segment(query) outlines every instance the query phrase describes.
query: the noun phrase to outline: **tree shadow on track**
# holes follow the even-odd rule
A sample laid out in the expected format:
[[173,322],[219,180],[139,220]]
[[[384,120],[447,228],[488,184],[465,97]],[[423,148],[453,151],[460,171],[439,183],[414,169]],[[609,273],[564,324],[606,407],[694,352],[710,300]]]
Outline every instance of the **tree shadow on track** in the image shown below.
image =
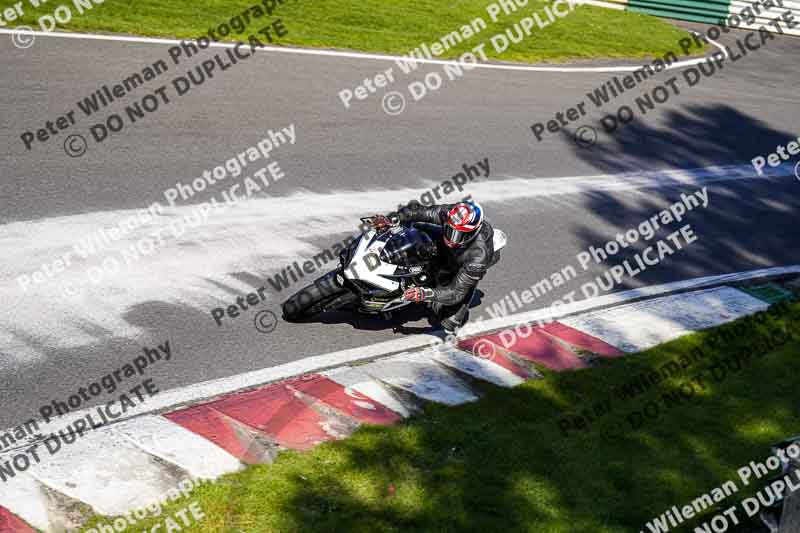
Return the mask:
[[[784,145],[798,135],[794,132],[776,130],[757,118],[724,104],[710,105],[693,105],[672,109],[664,114],[663,125],[653,125],[654,121],[638,116],[630,123],[622,124],[613,133],[605,133],[598,122],[591,125],[596,128],[600,142],[587,148],[582,148],[573,142],[575,131],[562,131],[562,138],[572,146],[575,157],[588,163],[603,172],[626,172],[639,168],[646,170],[663,168],[688,169],[719,165],[749,164],[754,156],[770,154],[779,145]],[[607,113],[613,113],[610,105]]]
[[[634,256],[689,223],[698,240],[632,278],[627,276],[611,290],[616,291],[650,284],[689,279],[715,273],[728,273],[799,263],[800,257],[788,244],[800,241],[800,233],[796,220],[800,207],[797,182],[794,177],[781,178],[732,180],[645,189],[627,192],[593,192],[585,194],[583,204],[588,218],[570,229],[582,244],[580,249],[601,248],[619,233],[635,228],[681,198],[681,194],[690,195],[705,186],[709,189],[709,205],[705,208],[699,207],[686,214],[683,219],[661,227],[652,239],[639,241],[599,264],[591,263],[588,269],[590,274],[598,275],[626,260],[635,266]],[[610,139],[589,149],[573,146],[574,155],[593,165],[601,172],[631,171],[638,168],[649,171],[660,168],[688,169],[706,167],[713,164],[746,164],[757,155],[766,155],[797,136],[789,132],[779,131],[726,105],[691,106],[682,111],[675,110],[667,114],[667,124],[659,127],[636,120],[622,127]]]

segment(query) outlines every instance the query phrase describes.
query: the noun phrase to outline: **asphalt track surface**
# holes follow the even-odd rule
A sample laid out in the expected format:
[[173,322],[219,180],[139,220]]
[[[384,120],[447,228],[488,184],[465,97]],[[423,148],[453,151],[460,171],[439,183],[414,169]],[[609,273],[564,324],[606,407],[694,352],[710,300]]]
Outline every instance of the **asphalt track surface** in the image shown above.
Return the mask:
[[[585,99],[585,93],[611,78],[611,73],[549,73],[475,69],[392,117],[382,111],[380,93],[345,110],[336,93],[395,64],[379,60],[264,52],[248,59],[99,144],[90,141],[83,157],[67,157],[62,144],[69,133],[89,136],[88,127],[96,121],[79,115],[76,126],[27,151],[19,135],[56,119],[103,84],[113,84],[168,54],[166,45],[39,37],[32,48],[19,50],[3,34],[0,151],[0,250],[3,256],[0,281],[0,427],[9,427],[35,415],[40,405],[65,398],[131,360],[145,347],[170,340],[173,360],[156,364],[146,372],[162,390],[430,330],[425,317],[408,312],[391,324],[334,313],[308,325],[280,322],[270,334],[259,333],[252,322],[257,311],[275,310],[290,291],[267,290],[268,300],[217,327],[209,311],[267,283],[268,277],[355,232],[358,217],[389,210],[459,172],[462,165],[489,158],[491,177],[474,181],[465,191],[483,202],[494,225],[508,232],[510,242],[501,262],[481,283],[482,303],[472,314],[483,315],[487,305],[577,262],[574,256],[591,245],[598,246],[700,186],[656,180],[644,189],[621,183],[612,190],[593,190],[591,179],[581,179],[582,192],[557,195],[543,179],[741,164],[797,137],[800,39],[780,37],[611,135],[600,132],[597,144],[588,150],[573,143],[573,131],[586,123],[599,129],[599,118],[642,93],[637,89],[572,125],[565,131],[536,143],[529,126]],[[295,124],[296,143],[272,151],[286,177],[271,185],[266,196],[217,217],[119,275],[67,297],[55,282],[22,292],[14,278],[56,258],[80,236],[162,198],[162,192],[179,181],[187,182],[288,124]],[[686,216],[699,240],[614,290],[703,276],[800,263],[797,247],[800,180],[790,176],[709,182],[709,207]],[[595,266],[525,310],[542,307],[604,272],[613,263]],[[428,65],[392,86],[399,90],[442,66]],[[149,92],[142,88],[97,115],[104,117]],[[196,65],[201,58],[174,66],[151,89]],[[205,202],[216,190],[192,199]],[[659,81],[681,73],[662,72]]]

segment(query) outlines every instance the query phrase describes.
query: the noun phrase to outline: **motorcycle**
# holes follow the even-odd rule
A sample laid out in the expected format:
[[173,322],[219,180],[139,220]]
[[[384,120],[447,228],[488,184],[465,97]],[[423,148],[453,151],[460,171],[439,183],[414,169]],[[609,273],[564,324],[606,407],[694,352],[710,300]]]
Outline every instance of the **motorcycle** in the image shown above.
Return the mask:
[[[437,242],[441,242],[441,228],[432,224],[416,223],[409,226],[395,226],[379,231],[371,228],[356,239],[340,252],[338,268],[325,274],[287,299],[282,305],[284,320],[299,321],[309,319],[323,312],[348,309],[367,314],[376,314],[388,319],[391,312],[411,304],[401,298],[406,289],[416,286],[434,288],[443,280],[441,267],[437,261],[438,249]],[[493,244],[495,252],[492,265],[500,259],[499,251],[508,243],[505,232],[494,228]],[[369,226],[370,218],[361,218],[362,222]]]

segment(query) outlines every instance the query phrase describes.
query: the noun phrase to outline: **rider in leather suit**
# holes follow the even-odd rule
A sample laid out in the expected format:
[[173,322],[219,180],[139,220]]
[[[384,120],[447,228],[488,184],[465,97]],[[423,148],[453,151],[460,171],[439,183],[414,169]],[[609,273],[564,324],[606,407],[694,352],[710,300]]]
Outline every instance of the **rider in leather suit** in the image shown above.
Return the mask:
[[452,334],[466,322],[470,303],[475,293],[476,287],[489,268],[496,260],[493,245],[493,227],[484,218],[482,208],[476,202],[469,201],[456,204],[424,206],[417,204],[402,208],[397,215],[391,218],[378,215],[371,220],[374,227],[385,227],[397,223],[407,225],[418,222],[440,225],[442,229],[442,239],[437,243],[443,270],[454,274],[436,289],[417,287],[406,290],[403,299],[417,303],[429,302],[446,333]]

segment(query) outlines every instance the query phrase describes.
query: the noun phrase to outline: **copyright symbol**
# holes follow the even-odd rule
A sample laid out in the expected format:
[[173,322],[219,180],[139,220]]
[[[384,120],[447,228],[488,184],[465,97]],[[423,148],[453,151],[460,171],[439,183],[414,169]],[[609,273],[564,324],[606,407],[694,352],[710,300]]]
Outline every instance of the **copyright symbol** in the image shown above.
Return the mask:
[[80,135],[73,134],[66,138],[64,145],[65,152],[71,157],[76,158],[81,156],[87,151],[87,143],[84,137]]
[[79,291],[69,282],[64,282],[62,285],[62,294],[66,297],[71,298],[79,295]]
[[577,129],[574,136],[574,140],[577,145],[582,148],[590,148],[597,142],[597,133],[594,127],[584,125]]
[[479,358],[489,360],[493,360],[495,355],[495,348],[494,344],[486,340],[479,341],[473,346],[472,351],[473,355]]
[[796,177],[800,180],[800,162],[798,162],[794,169]]
[[268,334],[272,332],[276,329],[278,321],[277,316],[271,311],[261,311],[256,314],[254,321],[255,328],[261,333]]
[[404,96],[399,92],[393,91],[385,94],[382,100],[382,106],[385,113],[389,115],[394,116],[401,114],[404,110],[406,104]]
[[18,26],[12,34],[12,40],[15,47],[22,49],[26,49],[32,46],[35,40],[35,36],[31,27],[27,26]]

